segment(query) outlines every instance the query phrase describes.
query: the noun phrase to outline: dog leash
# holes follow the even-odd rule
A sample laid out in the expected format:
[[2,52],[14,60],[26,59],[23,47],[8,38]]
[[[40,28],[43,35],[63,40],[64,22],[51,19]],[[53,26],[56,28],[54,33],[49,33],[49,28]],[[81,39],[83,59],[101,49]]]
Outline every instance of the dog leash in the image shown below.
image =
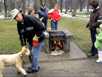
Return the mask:
[[20,57],[23,61],[23,58],[21,54],[19,54]]
[[26,65],[28,65],[24,60],[23,56],[20,54],[19,55],[22,60],[22,64],[23,63]]

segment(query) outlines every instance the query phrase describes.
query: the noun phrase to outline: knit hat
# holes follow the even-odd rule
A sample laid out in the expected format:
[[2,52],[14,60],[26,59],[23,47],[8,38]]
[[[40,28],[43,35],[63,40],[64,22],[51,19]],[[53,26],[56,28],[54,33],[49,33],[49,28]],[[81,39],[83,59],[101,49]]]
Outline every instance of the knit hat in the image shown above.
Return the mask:
[[44,7],[45,5],[45,3],[42,3],[41,6]]

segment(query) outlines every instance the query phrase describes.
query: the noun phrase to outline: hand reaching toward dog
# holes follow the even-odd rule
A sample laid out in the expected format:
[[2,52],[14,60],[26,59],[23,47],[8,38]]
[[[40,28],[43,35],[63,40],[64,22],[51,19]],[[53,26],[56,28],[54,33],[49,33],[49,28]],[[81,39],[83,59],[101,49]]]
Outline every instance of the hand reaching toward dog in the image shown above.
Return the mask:
[[26,46],[23,46],[21,51],[21,55],[25,53],[24,52],[26,51]]
[[39,42],[38,41],[38,37],[35,35],[33,39],[33,41]]

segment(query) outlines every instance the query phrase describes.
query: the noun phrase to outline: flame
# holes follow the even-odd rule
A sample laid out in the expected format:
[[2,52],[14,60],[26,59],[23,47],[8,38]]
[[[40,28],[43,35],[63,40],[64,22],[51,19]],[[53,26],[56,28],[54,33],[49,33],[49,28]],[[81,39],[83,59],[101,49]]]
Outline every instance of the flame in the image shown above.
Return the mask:
[[59,39],[58,44],[56,40],[54,40],[54,44],[56,45],[56,49],[59,50],[60,50],[60,47],[57,46],[60,45],[62,47],[61,41]]
[[62,48],[61,42],[62,41],[59,41],[59,44]]

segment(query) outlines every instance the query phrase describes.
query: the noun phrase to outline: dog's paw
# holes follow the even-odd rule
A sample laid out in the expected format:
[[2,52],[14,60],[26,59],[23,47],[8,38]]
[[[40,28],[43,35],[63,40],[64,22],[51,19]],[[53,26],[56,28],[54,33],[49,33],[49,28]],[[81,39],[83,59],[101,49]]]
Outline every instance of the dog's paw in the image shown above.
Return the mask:
[[21,72],[16,73],[19,74],[21,74]]
[[24,77],[27,77],[27,75],[24,75]]

